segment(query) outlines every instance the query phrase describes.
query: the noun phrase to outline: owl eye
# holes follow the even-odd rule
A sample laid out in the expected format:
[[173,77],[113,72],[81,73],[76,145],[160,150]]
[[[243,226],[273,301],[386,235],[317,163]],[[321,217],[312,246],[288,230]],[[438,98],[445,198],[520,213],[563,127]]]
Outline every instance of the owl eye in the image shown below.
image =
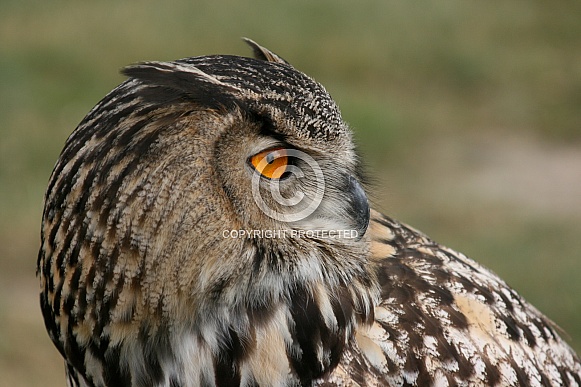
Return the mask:
[[280,147],[276,147],[265,150],[249,158],[250,163],[254,168],[257,171],[263,176],[269,179],[280,179],[285,177],[289,163],[289,158],[287,153],[287,149]]

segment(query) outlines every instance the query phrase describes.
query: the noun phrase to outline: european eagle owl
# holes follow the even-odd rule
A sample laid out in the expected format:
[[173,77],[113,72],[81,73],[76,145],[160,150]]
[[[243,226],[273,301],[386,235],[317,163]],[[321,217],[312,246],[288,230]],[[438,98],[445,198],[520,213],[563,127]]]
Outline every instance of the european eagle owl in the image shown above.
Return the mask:
[[91,110],[68,139],[51,176],[46,193],[38,265],[41,306],[47,331],[64,360],[69,386],[411,386],[496,385],[500,386],[581,385],[580,359],[559,336],[551,322],[492,272],[465,256],[439,244],[414,229],[371,209],[361,182],[361,172],[351,133],[327,90],[274,53],[248,40],[256,58],[220,55],[195,57],[169,62],[144,62],[123,69],[128,79],[112,91]]

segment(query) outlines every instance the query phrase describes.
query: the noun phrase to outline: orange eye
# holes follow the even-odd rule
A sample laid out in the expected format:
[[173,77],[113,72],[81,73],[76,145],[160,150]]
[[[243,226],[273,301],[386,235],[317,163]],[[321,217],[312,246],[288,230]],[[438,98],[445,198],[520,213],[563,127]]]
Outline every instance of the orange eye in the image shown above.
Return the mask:
[[277,148],[272,148],[261,152],[251,157],[250,162],[255,169],[263,176],[270,179],[280,179],[287,170],[288,165],[288,161],[287,149],[279,147]]

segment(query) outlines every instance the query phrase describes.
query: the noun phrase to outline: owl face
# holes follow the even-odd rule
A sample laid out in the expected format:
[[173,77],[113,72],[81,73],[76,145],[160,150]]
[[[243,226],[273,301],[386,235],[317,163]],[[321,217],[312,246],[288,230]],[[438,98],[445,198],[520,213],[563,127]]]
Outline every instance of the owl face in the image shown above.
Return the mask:
[[[319,269],[312,271],[309,265],[303,265],[305,258],[296,254],[297,245],[312,251],[313,239],[323,246],[331,245],[336,249],[350,250],[359,257],[366,245],[361,240],[367,227],[369,212],[366,196],[357,178],[357,163],[350,132],[341,119],[337,108],[326,91],[317,83],[283,63],[272,63],[252,59],[232,57],[204,58],[205,61],[229,61],[228,73],[215,73],[216,63],[200,65],[189,59],[188,65],[200,68],[228,86],[220,88],[232,93],[222,97],[223,103],[204,113],[212,117],[212,134],[204,133],[204,139],[196,139],[196,144],[203,143],[204,159],[215,161],[215,167],[206,170],[206,178],[215,188],[211,194],[223,198],[216,206],[214,214],[203,216],[213,218],[221,216],[224,220],[218,223],[223,228],[212,231],[223,238],[215,247],[229,245],[228,251],[238,248],[243,251],[249,243],[263,247],[267,251],[281,251],[280,260],[274,267],[285,268],[284,273],[294,273],[287,267],[319,273]],[[239,270],[256,267],[256,263],[247,260],[242,266],[237,256],[235,267]],[[224,257],[219,266],[222,275],[229,257]],[[200,187],[197,191],[199,195],[211,193]],[[285,283],[278,277],[269,282]],[[188,87],[195,89],[199,80]]]
[[228,201],[235,204],[233,224],[240,224],[245,230],[282,230],[285,236],[296,235],[298,231],[325,231],[332,230],[345,231],[352,230],[359,239],[364,234],[367,223],[367,200],[357,180],[353,154],[350,149],[338,149],[333,155],[316,142],[307,143],[288,136],[280,136],[279,132],[265,130],[263,122],[254,123],[249,122],[240,130],[225,130],[216,143],[215,158],[218,162],[215,176],[228,196]]
[[227,224],[246,230],[321,231],[353,231],[359,240],[364,233],[368,220],[367,199],[357,179],[357,163],[350,132],[342,120],[337,107],[323,87],[285,63],[235,57],[205,57],[183,60],[172,65],[151,63],[130,67],[124,71],[142,83],[146,94],[153,88],[157,99],[149,102],[160,103],[158,89],[163,88],[170,101],[187,100],[206,116],[201,122],[210,121],[211,132],[194,125],[197,131],[204,133],[195,140],[203,155],[197,154],[210,162],[207,171],[217,190],[226,194],[223,212],[234,216]]

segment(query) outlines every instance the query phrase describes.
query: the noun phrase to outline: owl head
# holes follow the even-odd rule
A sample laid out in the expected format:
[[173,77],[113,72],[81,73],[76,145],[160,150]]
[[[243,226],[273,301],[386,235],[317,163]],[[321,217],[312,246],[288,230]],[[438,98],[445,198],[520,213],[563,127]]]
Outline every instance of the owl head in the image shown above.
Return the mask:
[[[297,341],[281,337],[281,352],[297,359],[297,367],[313,367],[306,374],[319,375],[338,362],[340,351],[356,322],[372,319],[373,276],[365,266],[369,243],[365,234],[369,219],[369,206],[359,178],[359,166],[351,135],[334,101],[322,86],[267,49],[247,39],[255,54],[255,59],[232,56],[202,56],[170,62],[143,62],[122,70],[129,78],[95,106],[70,136],[55,167],[47,191],[39,265],[48,317],[44,316],[51,336],[65,357],[73,359],[79,346],[100,343],[104,335],[111,347],[123,347],[131,367],[144,352],[128,345],[128,335],[145,335],[180,349],[186,336],[194,339],[193,348],[208,348],[208,354],[220,354],[225,343],[256,342],[256,327],[285,326],[288,337],[299,334],[306,347],[292,348]],[[75,346],[69,331],[75,323]]]

